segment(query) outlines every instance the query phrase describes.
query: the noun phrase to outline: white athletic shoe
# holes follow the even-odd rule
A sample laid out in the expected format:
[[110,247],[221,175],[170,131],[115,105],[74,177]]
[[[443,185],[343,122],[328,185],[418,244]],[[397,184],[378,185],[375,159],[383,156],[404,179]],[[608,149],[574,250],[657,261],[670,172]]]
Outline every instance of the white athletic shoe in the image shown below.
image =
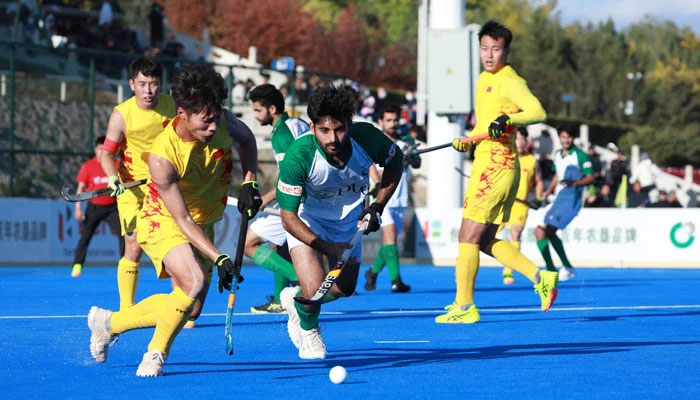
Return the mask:
[[298,287],[289,287],[284,289],[280,293],[280,301],[283,308],[287,311],[288,317],[287,328],[290,339],[296,348],[300,348],[301,341],[300,324],[300,318],[296,309],[294,297],[298,291]]
[[559,281],[566,281],[570,279],[575,277],[576,273],[574,268],[570,268],[562,266],[559,270]]
[[149,352],[145,353],[139,366],[135,374],[140,377],[152,377],[161,376],[166,357],[160,350],[154,350]]
[[93,358],[100,363],[106,362],[108,355],[108,348],[114,339],[114,335],[110,334],[107,329],[107,324],[111,317],[112,311],[93,306],[89,312],[87,321],[89,329],[91,330],[90,347],[90,351]]
[[303,359],[325,359],[327,355],[326,347],[320,334],[320,329],[318,327],[308,330],[300,329],[301,335],[301,345],[299,349],[299,357]]

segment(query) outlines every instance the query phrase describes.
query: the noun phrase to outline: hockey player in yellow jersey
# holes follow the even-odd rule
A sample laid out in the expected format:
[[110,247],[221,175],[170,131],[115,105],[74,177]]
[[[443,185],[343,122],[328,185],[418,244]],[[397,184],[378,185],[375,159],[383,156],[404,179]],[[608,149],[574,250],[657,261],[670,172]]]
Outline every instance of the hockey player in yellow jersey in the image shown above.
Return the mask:
[[155,265],[158,278],[171,277],[175,283],[173,291],[168,294],[155,294],[126,309],[114,312],[93,306],[88,316],[88,325],[92,331],[90,349],[96,361],[105,363],[109,344],[114,335],[140,328],[155,327],[153,336],[136,372],[138,376],[160,376],[174,339],[195,310],[195,303],[204,301],[211,281],[213,264],[219,269],[219,290],[230,288],[234,272],[233,262],[227,254],[222,254],[214,245],[214,223],[222,218],[227,201],[232,169],[232,144],[238,142],[243,178],[238,203],[238,210],[252,218],[263,203],[257,188],[257,149],[254,136],[248,127],[221,106],[227,94],[223,78],[208,64],[193,67],[184,66],[176,73],[172,85],[173,97],[177,106],[177,115],[156,139],[146,157],[150,175],[147,194],[137,220],[138,241]]
[[[475,108],[477,123],[470,135],[476,135],[487,131],[490,137],[478,143],[474,153],[474,161],[464,201],[456,268],[456,278],[457,288],[454,302],[445,307],[448,312],[435,318],[436,323],[472,324],[480,321],[480,314],[474,302],[474,286],[479,266],[479,250],[492,256],[505,266],[515,269],[532,281],[541,301],[541,310],[548,311],[557,295],[557,274],[540,270],[508,242],[494,239],[500,223],[508,221],[517,190],[520,171],[515,145],[514,125],[524,125],[545,121],[546,115],[540,103],[527,87],[526,83],[507,62],[512,34],[508,28],[494,21],[488,21],[479,32],[481,62],[485,71],[480,74],[476,85]],[[471,143],[463,144],[458,137],[452,144],[456,151],[464,152],[470,149]]]
[[[520,238],[527,219],[528,212],[530,208],[526,203],[528,195],[533,187],[538,201],[542,198],[543,188],[543,184],[537,161],[534,155],[528,151],[528,133],[526,127],[521,127],[517,129],[515,144],[516,145],[520,167],[520,177],[515,200],[511,209],[509,221],[502,223],[500,227],[502,230],[506,225],[510,230],[511,244],[520,251]],[[514,284],[513,270],[505,266],[502,273],[503,283],[507,285]]]
[[[111,196],[116,197],[121,226],[121,233],[125,238],[125,252],[118,264],[117,278],[121,310],[133,305],[139,276],[139,263],[143,253],[137,241],[136,230],[136,220],[147,191],[145,184],[125,191],[121,183],[148,178],[149,174],[145,155],[156,138],[175,115],[175,107],[172,97],[160,93],[162,70],[161,65],[152,58],[140,58],[129,64],[129,84],[134,96],[115,107],[110,117],[105,141],[99,162],[109,178],[109,186],[112,190]],[[119,170],[115,167],[114,158],[117,153],[121,160]]]

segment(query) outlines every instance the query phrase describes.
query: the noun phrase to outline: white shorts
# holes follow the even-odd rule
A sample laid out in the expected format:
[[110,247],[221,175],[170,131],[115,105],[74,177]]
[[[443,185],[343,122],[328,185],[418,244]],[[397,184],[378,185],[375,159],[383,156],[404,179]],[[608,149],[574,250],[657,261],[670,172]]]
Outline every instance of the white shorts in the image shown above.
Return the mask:
[[[353,228],[344,227],[340,224],[331,224],[314,219],[300,216],[300,219],[308,226],[311,231],[325,241],[331,243],[349,243],[357,231],[356,224]],[[362,261],[362,237],[352,250],[351,257],[359,261]],[[290,253],[293,248],[305,244],[287,232],[287,240]]]
[[255,220],[250,224],[249,228],[259,237],[278,246],[284,245],[287,240],[287,233],[283,228],[280,216],[267,214],[262,212],[260,212]]
[[381,226],[395,225],[396,234],[398,237],[402,232],[405,207],[388,207],[384,209],[381,218]]

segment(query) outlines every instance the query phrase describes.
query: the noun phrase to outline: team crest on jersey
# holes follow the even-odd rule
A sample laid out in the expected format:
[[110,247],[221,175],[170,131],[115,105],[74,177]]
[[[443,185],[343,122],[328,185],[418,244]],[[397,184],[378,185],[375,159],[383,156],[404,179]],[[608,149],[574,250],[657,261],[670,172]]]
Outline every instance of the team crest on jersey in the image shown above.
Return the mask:
[[280,180],[278,183],[277,188],[282,192],[286,194],[298,197],[302,195],[302,187],[300,186],[296,186],[290,185],[285,183]]
[[388,154],[387,157],[384,162],[385,165],[388,164],[391,159],[395,156],[397,147],[396,144],[397,143],[392,143]]

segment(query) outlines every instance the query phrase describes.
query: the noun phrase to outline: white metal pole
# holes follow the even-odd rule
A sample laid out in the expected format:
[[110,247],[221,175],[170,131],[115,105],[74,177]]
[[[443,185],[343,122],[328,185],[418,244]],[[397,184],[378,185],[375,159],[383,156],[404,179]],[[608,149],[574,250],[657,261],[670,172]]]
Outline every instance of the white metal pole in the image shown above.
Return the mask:
[[[461,176],[455,172],[455,167],[462,169],[462,155],[450,148],[426,154],[429,168],[428,175],[427,200],[427,207],[437,209],[445,209],[462,206],[463,198]],[[438,0],[430,2],[429,19],[431,29],[459,29],[465,26],[465,2],[461,0]],[[458,137],[464,135],[464,124],[463,117],[454,122],[450,122],[447,116],[439,116],[431,110],[428,114],[428,130],[427,134],[428,146],[433,146],[449,142]],[[466,88],[455,88],[455,90],[470,90]],[[468,57],[468,54],[455,56]]]

